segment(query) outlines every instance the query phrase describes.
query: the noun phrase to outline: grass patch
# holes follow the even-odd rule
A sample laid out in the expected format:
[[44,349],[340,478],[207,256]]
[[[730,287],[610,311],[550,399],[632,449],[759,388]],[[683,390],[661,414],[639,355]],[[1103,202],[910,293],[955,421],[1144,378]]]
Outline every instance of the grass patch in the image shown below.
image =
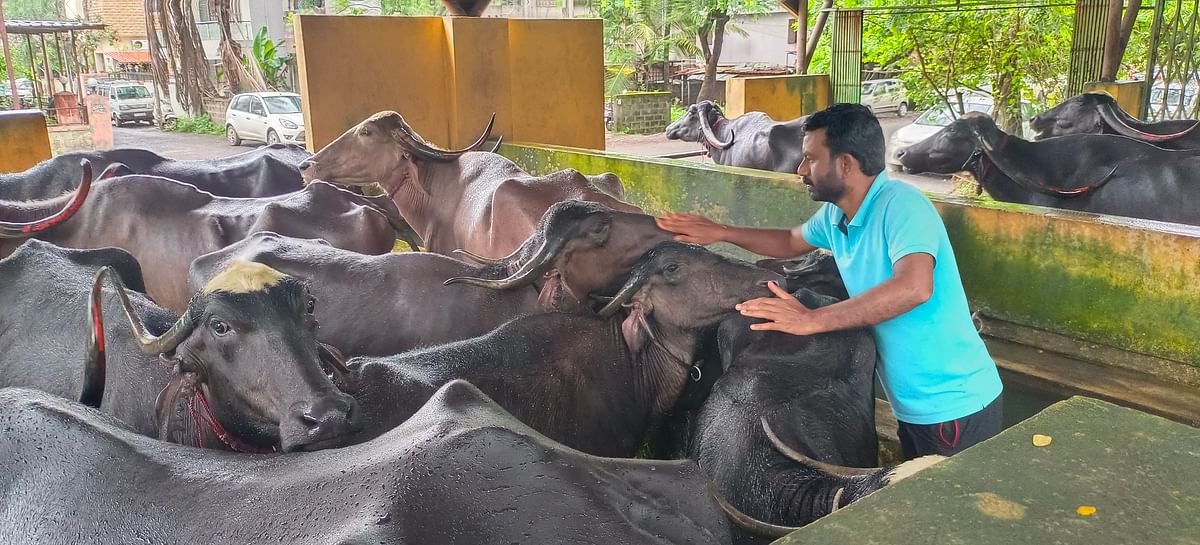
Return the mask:
[[672,123],[680,119],[687,114],[687,108],[681,104],[677,99],[671,104],[670,111],[670,119]]
[[223,126],[218,125],[207,115],[202,115],[198,117],[182,117],[178,118],[170,130],[174,132],[215,135],[225,135],[225,130]]

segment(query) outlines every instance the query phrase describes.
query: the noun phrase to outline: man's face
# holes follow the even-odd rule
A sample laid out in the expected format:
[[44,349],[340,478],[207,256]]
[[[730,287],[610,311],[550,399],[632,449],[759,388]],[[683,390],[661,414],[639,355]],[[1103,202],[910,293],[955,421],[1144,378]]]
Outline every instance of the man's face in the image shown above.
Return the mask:
[[802,162],[799,166],[797,172],[808,190],[812,199],[816,201],[835,202],[845,193],[845,184],[838,167],[838,158],[831,156],[830,150],[826,144],[824,128],[813,131],[807,131],[803,139],[803,145],[804,153]]

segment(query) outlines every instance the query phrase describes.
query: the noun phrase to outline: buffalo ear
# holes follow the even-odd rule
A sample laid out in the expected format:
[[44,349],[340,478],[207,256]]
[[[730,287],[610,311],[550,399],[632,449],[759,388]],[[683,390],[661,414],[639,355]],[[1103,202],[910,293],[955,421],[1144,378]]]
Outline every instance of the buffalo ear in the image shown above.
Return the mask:
[[649,342],[653,337],[653,333],[649,328],[646,320],[647,310],[642,302],[635,301],[630,304],[630,312],[621,325],[622,334],[626,344],[632,354],[638,354],[645,350]]

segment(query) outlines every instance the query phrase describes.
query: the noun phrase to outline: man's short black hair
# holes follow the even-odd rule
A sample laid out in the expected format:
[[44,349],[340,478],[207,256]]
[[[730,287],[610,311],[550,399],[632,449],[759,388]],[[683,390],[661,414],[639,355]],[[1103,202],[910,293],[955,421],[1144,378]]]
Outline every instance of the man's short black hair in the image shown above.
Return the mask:
[[875,115],[866,107],[859,104],[839,103],[810,115],[804,124],[804,131],[825,130],[825,141],[831,152],[831,158],[845,152],[859,161],[861,172],[872,177],[884,170],[885,154],[885,143],[882,129]]

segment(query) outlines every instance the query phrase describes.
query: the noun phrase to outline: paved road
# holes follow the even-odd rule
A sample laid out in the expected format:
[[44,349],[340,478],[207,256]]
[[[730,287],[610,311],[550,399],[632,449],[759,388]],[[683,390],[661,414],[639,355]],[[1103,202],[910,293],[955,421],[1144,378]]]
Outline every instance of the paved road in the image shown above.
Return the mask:
[[[206,159],[223,157],[247,151],[260,143],[248,143],[235,147],[228,144],[223,137],[218,136],[165,132],[149,126],[136,125],[126,127],[114,128],[114,139],[116,147],[137,147],[152,150],[164,156],[179,159]],[[632,135],[609,133],[606,137],[607,151],[639,156],[654,156],[700,150],[699,144],[668,140],[663,133],[648,135]],[[892,174],[897,178],[907,181],[927,191],[941,193],[949,192],[954,185],[945,177],[920,176],[905,174]],[[910,114],[903,119],[886,113],[880,119],[886,138],[899,128],[911,122],[917,114]],[[699,156],[687,160],[711,163],[709,157]]]
[[166,157],[177,159],[205,159],[218,158],[244,152],[262,144],[252,143],[245,143],[241,146],[235,147],[228,144],[222,136],[202,135],[161,131],[154,127],[143,125],[133,125],[124,127],[114,127],[114,147],[131,147],[148,149]]

